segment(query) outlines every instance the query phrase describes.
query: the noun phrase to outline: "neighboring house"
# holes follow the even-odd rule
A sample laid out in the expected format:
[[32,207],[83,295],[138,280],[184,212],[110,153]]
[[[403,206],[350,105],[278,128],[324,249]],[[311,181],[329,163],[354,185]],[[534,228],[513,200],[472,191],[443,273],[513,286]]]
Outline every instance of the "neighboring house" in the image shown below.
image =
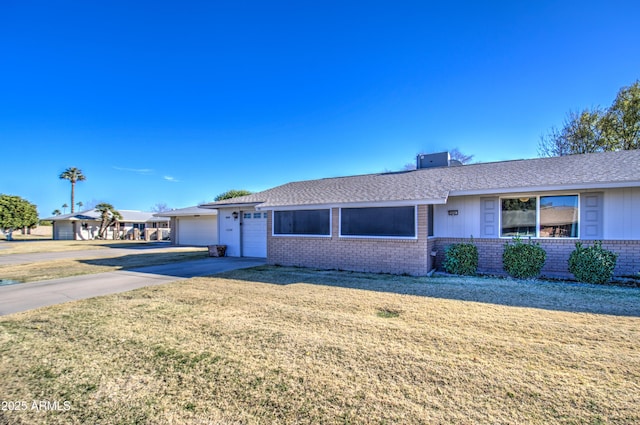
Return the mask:
[[218,232],[218,211],[195,206],[186,208],[172,210],[154,214],[157,217],[170,219],[170,226],[172,230],[171,244],[175,245],[183,245],[200,246],[215,245],[219,243]]
[[251,195],[203,205],[202,207],[218,209],[220,243],[228,245],[227,254],[234,256],[266,256],[268,264],[274,264],[401,274],[424,275],[443,262],[445,246],[473,238],[479,250],[479,269],[483,272],[502,272],[502,254],[505,243],[517,236],[539,242],[547,252],[547,261],[542,273],[546,275],[567,275],[567,260],[577,241],[587,244],[602,239],[604,247],[619,254],[615,275],[636,275],[640,270],[640,150],[626,151],[464,165],[454,164],[447,153],[418,156],[418,170],[322,179],[290,183]]
[[[53,240],[90,240],[98,237],[101,221],[101,213],[93,209],[83,211],[44,218],[44,220],[52,221],[53,225]],[[115,236],[120,239],[135,238],[144,238],[145,229],[161,229],[162,238],[167,238],[169,235],[169,218],[164,218],[154,217],[152,212],[148,212],[129,210],[118,210],[123,217],[115,226],[111,226],[107,231],[106,236],[107,239],[115,239]]]

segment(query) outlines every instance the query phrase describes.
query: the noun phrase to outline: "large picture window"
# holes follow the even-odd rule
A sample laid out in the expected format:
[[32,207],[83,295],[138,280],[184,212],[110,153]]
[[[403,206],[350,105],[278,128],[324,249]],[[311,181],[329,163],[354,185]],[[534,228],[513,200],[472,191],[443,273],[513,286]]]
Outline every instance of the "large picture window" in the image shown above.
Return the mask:
[[540,198],[540,214],[539,237],[561,237],[578,238],[578,195],[570,196],[545,196]]
[[554,238],[577,238],[579,225],[578,195],[565,195],[561,196],[542,196],[511,198],[505,198],[501,200],[501,237],[531,237]]
[[345,208],[341,209],[341,236],[382,237],[397,237],[412,238],[416,236],[416,226],[415,207],[411,206],[404,207],[384,207],[362,208]]
[[502,222],[502,232],[501,236],[506,237],[536,237],[536,221],[537,198],[524,197],[513,199],[502,199],[502,210],[501,214]]
[[323,236],[330,236],[330,209],[320,209],[318,210],[302,210],[280,211],[274,211],[273,231],[274,235],[300,235]]

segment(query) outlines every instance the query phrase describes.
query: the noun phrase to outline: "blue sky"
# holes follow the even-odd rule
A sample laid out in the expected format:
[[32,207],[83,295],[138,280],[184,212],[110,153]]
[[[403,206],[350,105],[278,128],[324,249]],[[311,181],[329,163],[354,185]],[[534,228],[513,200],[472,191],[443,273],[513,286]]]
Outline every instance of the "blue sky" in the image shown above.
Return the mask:
[[611,104],[618,90],[640,78],[640,3],[636,1],[493,2],[365,1],[58,1],[0,0],[0,143],[2,150],[0,193],[19,195],[38,205],[41,218],[69,202],[70,183],[56,178],[66,167],[80,167],[88,179],[77,185],[76,202],[111,202],[116,208],[148,210],[160,202],[177,209],[210,200],[230,188],[258,191],[291,181],[401,169],[419,153],[457,148],[483,162],[536,157],[539,138],[553,126],[560,126],[568,111]]

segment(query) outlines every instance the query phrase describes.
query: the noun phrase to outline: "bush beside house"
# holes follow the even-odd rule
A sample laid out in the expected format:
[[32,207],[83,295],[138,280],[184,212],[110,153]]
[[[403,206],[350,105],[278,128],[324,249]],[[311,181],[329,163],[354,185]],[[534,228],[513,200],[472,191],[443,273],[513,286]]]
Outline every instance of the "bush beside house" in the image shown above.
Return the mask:
[[618,254],[603,248],[601,241],[596,241],[594,245],[590,247],[584,248],[581,242],[576,242],[576,249],[572,252],[568,261],[569,265],[569,270],[575,277],[578,281],[587,283],[602,284],[609,282],[613,276],[613,272],[616,265]]
[[471,276],[476,275],[478,267],[478,248],[472,243],[456,243],[448,246],[445,251],[445,258],[443,266],[448,273]]
[[546,260],[546,251],[541,247],[539,243],[534,243],[530,241],[527,243],[523,243],[520,238],[514,238],[513,244],[507,243],[505,245],[503,255],[503,268],[512,277],[525,279],[539,276]]

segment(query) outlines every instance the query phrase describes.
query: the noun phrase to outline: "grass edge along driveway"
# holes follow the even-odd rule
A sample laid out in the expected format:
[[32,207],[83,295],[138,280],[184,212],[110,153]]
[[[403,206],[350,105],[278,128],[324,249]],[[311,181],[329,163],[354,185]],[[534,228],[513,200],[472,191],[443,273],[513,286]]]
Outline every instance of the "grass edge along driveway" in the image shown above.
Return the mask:
[[514,293],[509,302],[495,303],[397,293],[393,287],[449,291],[457,285],[461,294],[475,286],[490,285],[488,281],[440,279],[426,280],[405,277],[271,267],[258,267],[87,300],[0,318],[0,381],[4,385],[3,397],[28,403],[42,399],[69,403],[69,411],[0,411],[0,422],[49,423],[350,423],[637,423],[640,419],[639,397],[640,357],[637,352],[640,329],[638,314],[630,310],[637,288],[614,288],[611,297],[622,294],[621,316],[567,311],[574,304],[584,310],[610,302],[606,292],[558,292],[545,308],[514,306],[521,295],[506,285],[503,293]]

